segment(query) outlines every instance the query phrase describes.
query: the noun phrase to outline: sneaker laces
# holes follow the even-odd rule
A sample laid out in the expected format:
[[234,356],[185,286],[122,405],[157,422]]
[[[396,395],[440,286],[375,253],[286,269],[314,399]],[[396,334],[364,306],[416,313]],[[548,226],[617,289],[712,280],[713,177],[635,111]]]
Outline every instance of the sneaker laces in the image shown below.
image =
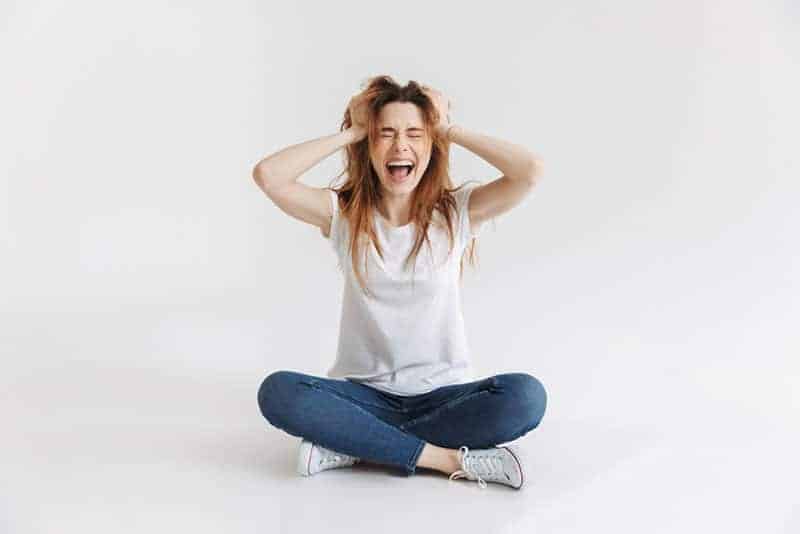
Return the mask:
[[502,456],[498,454],[492,454],[478,455],[470,454],[467,446],[462,446],[459,450],[461,453],[461,463],[462,469],[458,470],[450,475],[450,480],[453,480],[465,477],[470,480],[477,480],[480,488],[486,488],[487,484],[481,474],[491,479],[503,473],[503,463]]

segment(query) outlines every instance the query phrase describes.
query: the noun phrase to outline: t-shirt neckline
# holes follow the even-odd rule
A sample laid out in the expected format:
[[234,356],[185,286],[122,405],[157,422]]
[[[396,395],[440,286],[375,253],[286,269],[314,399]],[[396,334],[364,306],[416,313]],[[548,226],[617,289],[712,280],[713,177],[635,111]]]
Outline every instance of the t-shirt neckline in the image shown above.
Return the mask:
[[413,225],[415,221],[411,221],[403,225],[399,226],[395,226],[376,210],[375,209],[376,216],[381,220],[385,227],[387,227],[393,231],[404,231],[410,229]]

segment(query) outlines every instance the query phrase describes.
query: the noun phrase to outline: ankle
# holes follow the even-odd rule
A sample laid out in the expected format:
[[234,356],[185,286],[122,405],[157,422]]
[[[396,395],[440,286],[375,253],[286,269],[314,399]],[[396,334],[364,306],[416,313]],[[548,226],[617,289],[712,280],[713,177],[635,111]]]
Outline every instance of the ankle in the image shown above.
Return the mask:
[[449,449],[436,446],[426,442],[416,466],[436,470],[445,473],[449,475],[461,468],[459,451],[455,449]]
[[462,468],[460,459],[461,457],[459,450],[455,449],[449,449],[449,460],[446,466],[446,472],[448,475],[454,473]]

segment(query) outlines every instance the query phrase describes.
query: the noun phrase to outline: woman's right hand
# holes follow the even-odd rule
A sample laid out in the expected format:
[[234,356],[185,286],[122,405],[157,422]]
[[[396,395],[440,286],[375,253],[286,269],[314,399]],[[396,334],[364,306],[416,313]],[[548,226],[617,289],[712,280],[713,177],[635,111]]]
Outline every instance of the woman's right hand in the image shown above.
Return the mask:
[[350,100],[348,106],[351,122],[351,129],[358,132],[358,136],[356,140],[357,142],[367,136],[367,126],[368,110],[366,96],[363,92],[353,96]]

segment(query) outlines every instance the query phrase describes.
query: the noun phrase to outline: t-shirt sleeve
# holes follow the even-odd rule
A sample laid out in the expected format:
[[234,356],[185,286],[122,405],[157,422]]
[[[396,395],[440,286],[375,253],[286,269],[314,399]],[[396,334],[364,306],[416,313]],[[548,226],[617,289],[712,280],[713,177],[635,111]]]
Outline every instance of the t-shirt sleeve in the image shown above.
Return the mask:
[[459,213],[459,235],[462,245],[466,246],[470,240],[479,236],[483,227],[484,223],[480,223],[473,233],[471,226],[471,221],[469,217],[469,212],[468,208],[470,195],[480,184],[475,185],[469,185],[463,186],[460,190],[456,192],[456,200]]
[[340,232],[339,223],[340,217],[338,197],[335,191],[327,189],[329,200],[332,210],[332,214],[330,232],[327,238],[333,247],[335,251],[338,251],[340,240]]

